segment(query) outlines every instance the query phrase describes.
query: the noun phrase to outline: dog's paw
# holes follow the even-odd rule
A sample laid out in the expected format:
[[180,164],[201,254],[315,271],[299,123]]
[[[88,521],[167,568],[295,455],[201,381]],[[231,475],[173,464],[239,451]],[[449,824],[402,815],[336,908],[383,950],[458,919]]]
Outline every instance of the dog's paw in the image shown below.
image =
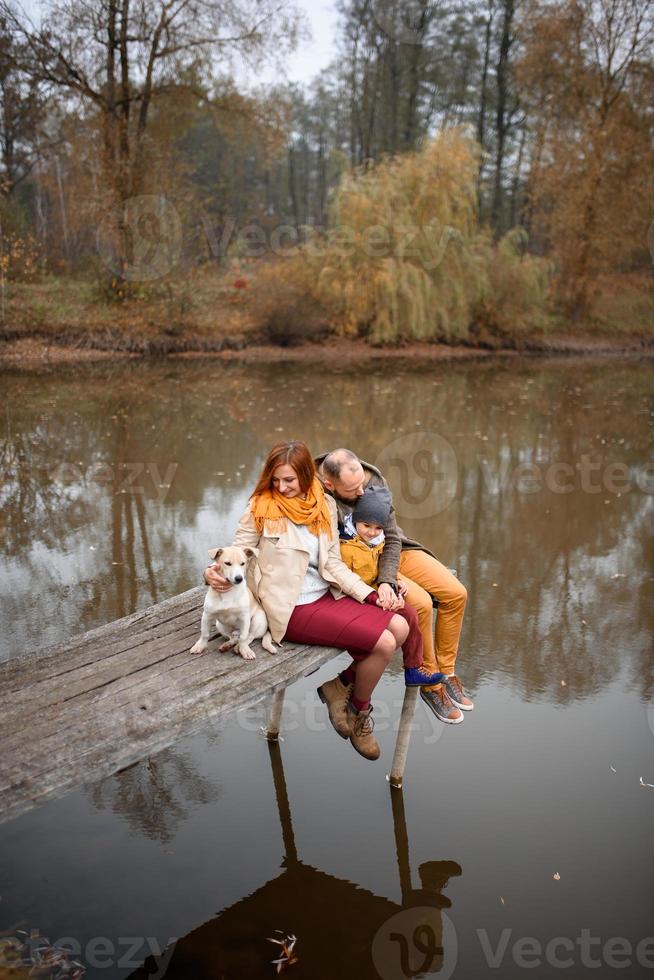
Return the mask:
[[271,640],[262,639],[262,646],[265,650],[271,654],[276,654],[279,650]]
[[219,651],[224,652],[234,648],[238,642],[235,640],[228,640],[219,646]]
[[255,653],[247,646],[239,646],[238,652],[243,659],[248,660],[252,660],[256,659]]
[[207,648],[208,644],[201,640],[198,640],[189,651],[193,654],[200,654],[204,653]]

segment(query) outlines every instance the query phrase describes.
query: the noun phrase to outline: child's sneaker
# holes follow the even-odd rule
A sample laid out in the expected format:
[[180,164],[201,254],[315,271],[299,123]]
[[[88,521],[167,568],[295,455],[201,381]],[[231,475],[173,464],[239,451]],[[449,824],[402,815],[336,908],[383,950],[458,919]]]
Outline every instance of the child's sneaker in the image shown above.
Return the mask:
[[427,686],[441,683],[444,679],[445,675],[440,672],[430,673],[422,666],[420,667],[404,668],[405,682],[405,686]]

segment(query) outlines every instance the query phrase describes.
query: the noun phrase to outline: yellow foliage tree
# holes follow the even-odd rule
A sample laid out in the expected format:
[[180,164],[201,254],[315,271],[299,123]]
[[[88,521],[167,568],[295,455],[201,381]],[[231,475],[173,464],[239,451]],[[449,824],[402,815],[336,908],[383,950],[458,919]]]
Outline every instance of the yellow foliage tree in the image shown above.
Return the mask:
[[[307,250],[316,275],[316,294],[325,307],[332,310],[339,330],[350,335],[365,335],[375,345],[417,340],[465,340],[480,326],[501,332],[511,325],[512,314],[517,310],[523,323],[543,308],[548,284],[548,264],[543,260],[524,255],[516,245],[515,234],[495,247],[488,232],[478,227],[477,203],[478,145],[461,130],[454,128],[444,130],[418,153],[396,157],[350,175],[339,186],[332,205],[331,228],[326,246],[322,251],[310,243]],[[497,290],[500,283],[512,286],[501,293],[505,309],[497,309]]]

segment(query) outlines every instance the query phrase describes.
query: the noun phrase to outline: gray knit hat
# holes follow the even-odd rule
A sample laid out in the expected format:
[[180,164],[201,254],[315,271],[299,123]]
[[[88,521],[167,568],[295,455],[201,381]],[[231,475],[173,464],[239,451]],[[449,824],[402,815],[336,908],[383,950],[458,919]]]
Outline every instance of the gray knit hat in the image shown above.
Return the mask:
[[391,494],[387,488],[382,486],[370,486],[365,491],[363,495],[359,497],[352,511],[352,519],[355,524],[360,521],[373,524],[377,524],[383,528],[387,525],[390,515],[392,504]]

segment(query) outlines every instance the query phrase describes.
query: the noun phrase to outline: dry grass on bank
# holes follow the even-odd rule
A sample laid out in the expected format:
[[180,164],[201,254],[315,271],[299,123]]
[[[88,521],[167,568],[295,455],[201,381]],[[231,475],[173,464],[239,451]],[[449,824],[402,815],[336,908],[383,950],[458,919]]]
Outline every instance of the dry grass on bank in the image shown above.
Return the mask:
[[654,338],[654,261],[650,274],[604,277],[598,284],[597,292],[592,300],[588,328],[595,335],[603,337],[635,336]]
[[50,343],[75,347],[143,353],[164,353],[203,349],[210,351],[245,346],[253,332],[252,318],[245,309],[244,290],[233,285],[237,278],[232,272],[225,273],[212,266],[195,269],[184,275],[179,274],[142,287],[140,295],[121,301],[111,300],[101,295],[93,282],[68,278],[52,277],[29,283],[10,283],[6,288],[4,315],[0,324],[0,340],[9,341],[30,337],[40,338]]

